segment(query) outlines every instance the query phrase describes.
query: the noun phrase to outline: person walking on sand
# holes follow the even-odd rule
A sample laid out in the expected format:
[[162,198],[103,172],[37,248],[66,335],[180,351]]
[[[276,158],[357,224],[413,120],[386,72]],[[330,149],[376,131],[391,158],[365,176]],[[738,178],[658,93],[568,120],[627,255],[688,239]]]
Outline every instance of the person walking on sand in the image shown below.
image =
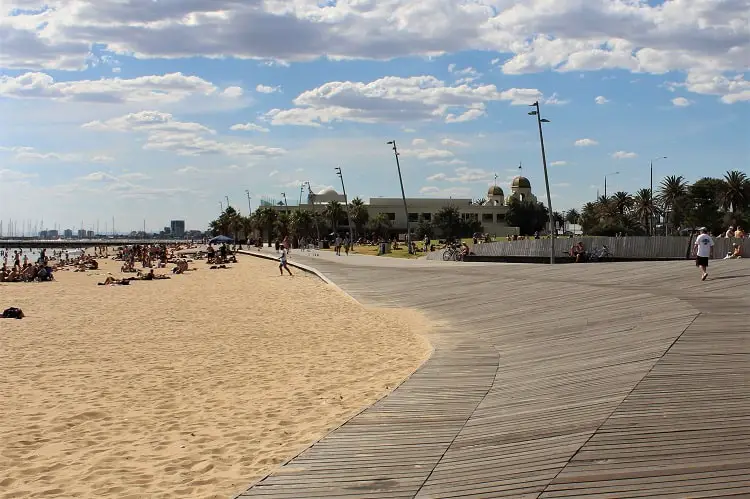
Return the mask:
[[290,270],[287,264],[287,251],[284,245],[280,245],[281,254],[279,260],[280,262],[279,267],[280,273],[283,277],[283,270],[285,269],[291,277],[293,275]]
[[696,256],[696,264],[700,269],[702,273],[701,281],[705,281],[708,276],[707,269],[710,258],[713,258],[714,246],[714,241],[708,234],[707,227],[701,227],[701,232],[697,238],[694,245],[694,249]]

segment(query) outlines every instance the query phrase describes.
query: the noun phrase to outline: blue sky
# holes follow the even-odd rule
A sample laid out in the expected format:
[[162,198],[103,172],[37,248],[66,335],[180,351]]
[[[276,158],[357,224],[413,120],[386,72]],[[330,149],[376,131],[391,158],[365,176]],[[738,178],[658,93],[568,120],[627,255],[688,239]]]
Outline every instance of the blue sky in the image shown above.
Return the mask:
[[161,228],[172,219],[185,219],[189,228],[205,228],[227,195],[234,206],[247,213],[247,189],[254,209],[261,197],[298,199],[301,182],[309,181],[315,190],[340,186],[333,168],[342,167],[350,197],[399,196],[398,178],[388,140],[398,141],[407,196],[482,198],[496,173],[505,189],[521,161],[536,194],[544,200],[542,167],[535,121],[526,106],[539,99],[546,119],[545,137],[554,210],[576,209],[602,191],[606,173],[610,192],[648,187],[649,159],[667,155],[656,167],[656,183],[665,175],[682,175],[690,180],[750,168],[750,134],[747,122],[750,93],[750,2],[746,0],[676,0],[668,2],[529,0],[330,2],[251,0],[241,7],[228,0],[134,0],[118,3],[82,1],[10,1],[0,19],[5,35],[0,62],[0,220],[43,220],[46,227],[87,228],[115,217],[118,229]]

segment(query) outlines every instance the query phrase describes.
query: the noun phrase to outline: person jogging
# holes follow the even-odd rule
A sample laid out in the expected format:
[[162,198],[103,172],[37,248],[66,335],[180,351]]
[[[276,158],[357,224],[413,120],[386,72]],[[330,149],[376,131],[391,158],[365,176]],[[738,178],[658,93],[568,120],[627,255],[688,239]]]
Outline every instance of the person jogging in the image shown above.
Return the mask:
[[714,242],[710,235],[708,235],[708,231],[706,227],[702,227],[700,230],[701,232],[697,238],[694,245],[694,249],[696,256],[696,264],[700,269],[702,273],[701,281],[705,281],[708,276],[707,269],[709,263],[709,259],[713,258],[714,246]]
[[286,248],[283,244],[280,246],[281,254],[279,260],[280,262],[279,267],[280,273],[283,277],[283,270],[285,269],[291,277],[293,275],[290,270],[287,264],[287,252]]

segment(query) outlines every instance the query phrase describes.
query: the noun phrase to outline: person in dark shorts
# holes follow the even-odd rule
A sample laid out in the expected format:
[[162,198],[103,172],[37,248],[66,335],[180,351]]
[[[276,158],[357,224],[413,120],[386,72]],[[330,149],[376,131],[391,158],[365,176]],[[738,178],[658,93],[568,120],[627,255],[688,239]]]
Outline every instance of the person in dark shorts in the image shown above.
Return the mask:
[[696,239],[694,246],[694,250],[696,257],[696,264],[700,269],[702,273],[701,280],[705,281],[708,275],[707,270],[709,259],[713,258],[714,242],[710,235],[708,235],[707,227],[701,227],[699,236]]

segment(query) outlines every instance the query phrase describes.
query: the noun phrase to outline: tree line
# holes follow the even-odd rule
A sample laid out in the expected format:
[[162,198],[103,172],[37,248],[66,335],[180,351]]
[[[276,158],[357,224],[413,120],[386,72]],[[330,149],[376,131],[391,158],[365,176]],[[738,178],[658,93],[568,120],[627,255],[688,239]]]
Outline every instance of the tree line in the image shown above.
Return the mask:
[[348,215],[350,214],[353,228],[357,234],[364,234],[365,230],[378,234],[387,234],[391,227],[391,222],[386,215],[381,214],[371,219],[364,202],[359,198],[354,198],[349,205],[349,214],[347,214],[346,206],[336,201],[329,201],[321,211],[297,207],[283,211],[270,206],[261,206],[249,215],[243,215],[233,207],[229,206],[214,220],[209,223],[209,230],[214,235],[224,234],[233,236],[235,240],[246,239],[257,233],[270,244],[276,239],[282,239],[287,236],[294,238],[324,239],[331,233],[338,233],[340,227],[348,223]]
[[745,172],[727,171],[723,178],[704,177],[691,184],[682,176],[669,176],[663,179],[653,197],[650,189],[644,187],[633,194],[622,191],[616,192],[610,196],[601,196],[594,201],[586,203],[580,211],[570,210],[564,214],[556,212],[553,216],[558,223],[566,222],[580,224],[584,234],[605,236],[624,235],[670,235],[677,234],[683,229],[693,229],[705,226],[714,234],[720,234],[730,226],[750,227],[750,179]]

